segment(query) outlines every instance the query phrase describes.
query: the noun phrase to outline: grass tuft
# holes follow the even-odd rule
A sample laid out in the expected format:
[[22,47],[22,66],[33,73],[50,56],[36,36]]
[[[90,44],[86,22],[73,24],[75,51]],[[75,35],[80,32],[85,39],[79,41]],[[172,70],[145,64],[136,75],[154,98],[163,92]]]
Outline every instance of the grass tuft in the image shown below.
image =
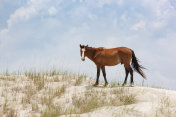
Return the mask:
[[78,75],[78,78],[76,78],[75,86],[77,86],[81,84],[82,84],[83,80],[85,80],[86,76],[87,75]]
[[[83,97],[82,97],[75,95],[72,96],[72,102],[75,108],[74,110],[76,110],[75,113],[76,114],[86,113],[91,111],[97,108],[105,106],[115,106],[126,105],[130,104],[135,103],[136,100],[135,95],[131,94],[130,94],[127,92],[122,88],[118,89],[115,90],[111,92],[113,93],[107,93],[109,92],[103,91],[104,90],[98,91],[94,90],[86,91]],[[117,94],[118,92],[118,96]]]
[[52,96],[54,97],[58,97],[58,98],[64,93],[66,89],[66,85],[62,85],[62,87],[55,91],[54,95]]
[[62,114],[62,108],[60,106],[56,106],[52,104],[50,105],[42,112],[41,117],[57,117]]

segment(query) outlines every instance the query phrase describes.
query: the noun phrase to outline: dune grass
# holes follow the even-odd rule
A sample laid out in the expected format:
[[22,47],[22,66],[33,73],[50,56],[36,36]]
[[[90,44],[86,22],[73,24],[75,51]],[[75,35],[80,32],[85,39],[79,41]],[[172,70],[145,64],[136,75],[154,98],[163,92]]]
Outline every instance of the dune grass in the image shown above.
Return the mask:
[[17,116],[16,112],[14,108],[7,106],[9,105],[8,100],[6,97],[5,102],[2,106],[2,110],[0,110],[0,116],[3,117],[1,116],[5,115],[5,117],[17,117]]
[[119,89],[108,90],[110,91],[98,90],[89,90],[85,92],[84,96],[79,96],[73,95],[72,97],[72,101],[76,111],[75,113],[77,114],[90,112],[91,111],[100,107],[109,106],[115,106],[126,105],[130,104],[135,103],[136,99],[134,94],[130,94],[126,89],[122,88],[117,88]]
[[155,117],[161,117],[162,116],[167,117],[171,117],[171,113],[175,113],[176,115],[176,109],[171,109],[170,106],[171,108],[171,103],[172,103],[169,98],[168,96],[165,96],[161,98],[159,103],[159,107],[156,109],[156,113]]
[[[92,111],[96,109],[101,107],[116,106],[126,105],[130,104],[135,103],[136,100],[135,95],[131,94],[129,94],[126,90],[120,88],[109,92],[109,93],[105,91],[101,90],[90,90],[86,91],[83,95],[75,95],[77,94],[72,95],[72,105],[68,108],[64,110],[61,105],[56,105],[52,104],[47,107],[42,113],[42,117],[55,117],[61,115],[65,115],[78,114],[78,115],[83,113],[87,113]],[[109,94],[113,96],[108,96]],[[122,90],[124,91],[122,92],[121,92]],[[120,95],[119,93],[120,92]]]
[[87,76],[85,74],[81,74],[80,76],[79,74],[77,78],[74,79],[76,79],[75,86],[79,86],[81,83],[82,85],[82,83],[86,78]]
[[[0,77],[1,82],[0,86],[5,88],[4,89],[0,96],[7,99],[0,108],[3,111],[0,111],[0,116],[13,116],[11,117],[19,116],[19,111],[17,105],[22,106],[21,110],[31,110],[30,116],[37,116],[37,114],[43,117],[56,117],[62,115],[68,115],[77,114],[78,117],[80,114],[90,112],[98,108],[108,106],[115,106],[126,105],[130,104],[135,103],[136,100],[135,95],[131,94],[126,90],[122,87],[119,87],[119,84],[113,84],[108,88],[99,88],[93,87],[82,92],[78,94],[76,92],[70,96],[72,98],[67,97],[67,88],[83,86],[85,84],[90,85],[91,83],[85,74],[79,74],[71,73],[66,71],[62,72],[54,69],[52,70],[39,72],[35,71],[26,71],[23,73],[17,72],[16,74],[14,71],[13,75],[7,71],[2,75]],[[12,99],[8,96],[10,95],[14,96]],[[67,106],[65,106],[61,103],[66,103]],[[61,101],[59,100],[65,100],[65,102]],[[22,95],[19,98],[18,95]]]

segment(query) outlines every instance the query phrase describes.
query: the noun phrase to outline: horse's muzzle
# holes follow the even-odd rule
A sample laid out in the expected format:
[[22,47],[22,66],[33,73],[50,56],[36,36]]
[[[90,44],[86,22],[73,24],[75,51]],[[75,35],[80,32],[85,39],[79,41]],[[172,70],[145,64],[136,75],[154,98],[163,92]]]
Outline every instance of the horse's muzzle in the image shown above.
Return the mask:
[[81,58],[82,61],[85,61],[85,58]]

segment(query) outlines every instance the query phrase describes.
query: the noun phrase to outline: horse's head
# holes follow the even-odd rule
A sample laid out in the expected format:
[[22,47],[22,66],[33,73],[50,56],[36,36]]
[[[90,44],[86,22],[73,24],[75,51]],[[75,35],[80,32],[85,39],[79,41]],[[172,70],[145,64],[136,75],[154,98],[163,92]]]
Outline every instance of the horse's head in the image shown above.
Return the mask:
[[88,45],[86,46],[80,44],[80,52],[82,61],[85,61],[85,58]]

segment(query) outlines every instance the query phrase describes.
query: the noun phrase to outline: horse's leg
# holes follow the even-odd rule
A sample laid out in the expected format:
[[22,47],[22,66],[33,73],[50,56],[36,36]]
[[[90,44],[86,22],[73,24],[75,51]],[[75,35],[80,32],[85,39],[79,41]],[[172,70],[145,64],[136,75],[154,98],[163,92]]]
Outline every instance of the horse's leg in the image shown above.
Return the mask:
[[133,75],[133,70],[130,66],[130,72],[131,78],[131,82],[130,86],[134,86]]
[[100,72],[100,68],[101,67],[97,66],[97,77],[96,81],[94,85],[95,86],[99,84],[99,80]]
[[129,75],[129,70],[125,69],[126,74],[124,82],[122,85],[123,86],[125,86],[127,81],[128,73]]
[[128,76],[130,70],[128,69],[130,68],[129,65],[124,65],[126,74],[124,82],[122,85],[122,86],[126,85],[127,80]]
[[104,78],[105,82],[105,86],[109,85],[108,84],[106,77],[106,75],[105,66],[101,67]]

